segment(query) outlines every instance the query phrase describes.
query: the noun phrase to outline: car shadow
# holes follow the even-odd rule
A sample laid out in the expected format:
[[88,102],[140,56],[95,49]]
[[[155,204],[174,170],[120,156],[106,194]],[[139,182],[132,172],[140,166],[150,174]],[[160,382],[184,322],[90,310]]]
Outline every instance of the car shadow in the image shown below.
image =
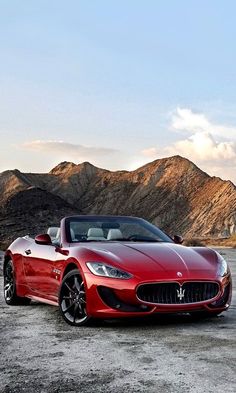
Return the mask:
[[[136,328],[169,327],[193,325],[207,325],[208,323],[215,324],[226,322],[228,319],[226,313],[222,313],[221,315],[217,316],[211,316],[203,318],[197,317],[197,315],[183,314],[160,314],[150,315],[139,317],[128,318],[128,317],[117,319],[114,318],[110,319],[94,319],[88,326],[93,329],[99,328],[110,329],[118,329],[122,328],[129,329]],[[77,327],[75,327],[68,325],[63,320],[61,316],[58,308],[45,304],[38,302],[31,302],[31,306],[35,307],[44,311],[43,313],[46,317],[48,321],[55,321],[57,328],[68,327],[74,329],[78,329]],[[79,329],[86,329],[88,327],[86,326],[79,328]]]
[[137,328],[168,327],[185,326],[206,325],[209,323],[214,325],[220,323],[228,321],[224,314],[218,316],[203,318],[198,317],[187,314],[166,314],[164,315],[160,315],[140,317],[129,318],[117,319],[106,319],[108,320],[97,319],[90,323],[90,328],[101,328],[108,329],[123,328],[128,329]]

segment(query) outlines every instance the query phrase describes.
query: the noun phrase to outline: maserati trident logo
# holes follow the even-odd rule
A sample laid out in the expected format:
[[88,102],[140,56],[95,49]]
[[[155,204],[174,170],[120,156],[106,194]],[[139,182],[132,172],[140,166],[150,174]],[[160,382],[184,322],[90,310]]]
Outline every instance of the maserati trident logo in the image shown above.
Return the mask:
[[180,300],[181,302],[183,298],[184,298],[185,290],[186,289],[183,290],[181,286],[179,291],[177,288],[177,296]]

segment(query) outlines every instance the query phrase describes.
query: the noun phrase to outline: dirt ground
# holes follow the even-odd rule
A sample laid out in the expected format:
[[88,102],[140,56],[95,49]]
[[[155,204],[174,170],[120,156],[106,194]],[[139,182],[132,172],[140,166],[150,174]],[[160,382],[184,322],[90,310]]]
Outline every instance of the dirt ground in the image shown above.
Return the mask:
[[[180,393],[191,392],[236,392],[236,288],[234,284],[233,304],[228,312],[217,318],[212,318],[196,323],[188,316],[180,316],[139,320],[105,322],[93,327],[73,328],[61,320],[57,308],[41,304],[19,307],[7,306],[3,299],[3,280],[0,276],[0,392],[9,393],[29,393],[48,392],[69,393],[112,392],[116,393],[131,392]],[[220,251],[229,262],[235,279],[236,275],[236,250],[222,249]]]

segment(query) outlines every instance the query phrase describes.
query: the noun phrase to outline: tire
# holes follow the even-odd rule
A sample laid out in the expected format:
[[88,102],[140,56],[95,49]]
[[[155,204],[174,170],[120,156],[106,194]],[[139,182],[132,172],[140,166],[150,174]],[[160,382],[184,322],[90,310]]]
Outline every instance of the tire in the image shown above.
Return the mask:
[[12,260],[8,260],[5,265],[4,270],[4,294],[5,302],[9,305],[26,305],[30,303],[30,299],[22,297],[17,296],[16,287],[16,279],[14,269],[14,265]]
[[86,325],[93,319],[87,314],[86,305],[86,291],[84,283],[79,270],[75,269],[66,274],[66,275],[63,279],[60,289],[59,294],[59,309],[62,316],[65,321],[69,324],[75,326],[81,326]]

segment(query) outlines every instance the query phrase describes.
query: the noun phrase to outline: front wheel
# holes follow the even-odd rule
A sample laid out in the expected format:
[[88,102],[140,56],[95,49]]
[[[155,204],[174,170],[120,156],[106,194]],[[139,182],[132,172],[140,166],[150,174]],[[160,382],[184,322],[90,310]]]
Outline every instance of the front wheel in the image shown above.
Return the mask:
[[14,270],[14,266],[12,260],[8,260],[6,263],[4,270],[4,296],[5,300],[8,305],[25,305],[30,303],[30,299],[17,296],[16,287],[16,279]]
[[62,282],[59,294],[59,307],[61,315],[68,324],[76,326],[82,326],[87,324],[92,318],[87,314],[86,303],[86,291],[84,283],[79,270],[76,269],[69,272],[64,278]]

